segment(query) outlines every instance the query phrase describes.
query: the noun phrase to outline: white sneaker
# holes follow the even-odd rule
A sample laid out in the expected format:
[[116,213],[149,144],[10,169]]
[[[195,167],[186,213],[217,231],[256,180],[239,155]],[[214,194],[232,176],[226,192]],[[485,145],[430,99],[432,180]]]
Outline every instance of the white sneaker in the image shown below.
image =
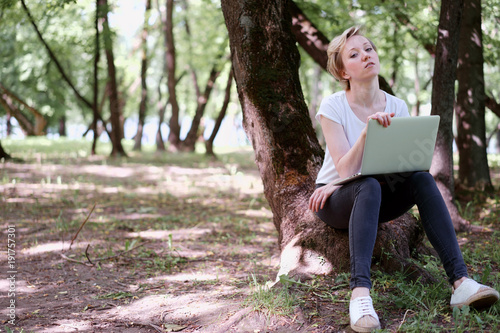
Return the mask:
[[457,289],[452,288],[452,294],[450,302],[450,307],[456,307],[460,308],[465,305],[471,306],[477,308],[482,308],[487,307],[495,303],[499,298],[499,293],[494,289],[484,285],[480,284],[473,280],[469,278],[465,279]]
[[372,300],[370,296],[366,296],[364,297],[359,297],[355,299],[350,301],[349,309],[350,319],[350,325],[352,329],[356,332],[370,332],[377,329],[381,329],[379,319],[373,307]]

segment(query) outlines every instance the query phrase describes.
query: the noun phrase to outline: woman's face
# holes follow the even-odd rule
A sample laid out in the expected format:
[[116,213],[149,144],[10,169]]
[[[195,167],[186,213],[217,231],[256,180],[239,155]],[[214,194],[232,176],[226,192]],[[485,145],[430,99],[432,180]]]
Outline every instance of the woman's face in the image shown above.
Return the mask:
[[368,39],[362,36],[356,35],[348,39],[341,54],[343,63],[344,64],[343,77],[351,82],[356,81],[363,81],[373,79],[373,77],[378,75],[380,71],[380,65],[378,55]]

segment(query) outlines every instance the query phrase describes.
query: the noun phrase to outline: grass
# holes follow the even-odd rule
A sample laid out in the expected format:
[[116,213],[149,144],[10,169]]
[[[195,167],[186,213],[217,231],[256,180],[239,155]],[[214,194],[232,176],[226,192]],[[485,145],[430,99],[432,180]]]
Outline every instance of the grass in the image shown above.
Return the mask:
[[[118,192],[112,196],[101,195],[96,219],[89,221],[85,230],[97,233],[110,243],[93,245],[90,252],[93,258],[111,256],[130,249],[130,255],[138,261],[127,268],[132,271],[145,272],[150,276],[177,271],[189,262],[178,254],[171,235],[163,241],[163,250],[154,252],[151,248],[137,247],[142,239],[125,239],[115,235],[116,231],[137,232],[150,229],[175,231],[184,228],[196,228],[200,223],[213,230],[199,239],[199,246],[213,247],[213,252],[218,252],[216,246],[230,245],[234,262],[245,262],[247,266],[256,267],[266,259],[254,254],[242,255],[237,250],[270,231],[260,231],[259,223],[267,218],[243,216],[236,211],[269,209],[263,195],[247,196],[224,191],[195,192],[181,197],[166,190],[143,197],[132,189],[139,185],[150,190],[162,186],[157,184],[124,184],[123,178],[106,181],[105,187],[115,186]],[[429,286],[418,281],[411,281],[403,274],[390,275],[374,269],[372,294],[375,308],[381,317],[384,329],[379,332],[500,332],[500,302],[487,310],[479,311],[470,308],[452,309],[448,305],[451,292],[440,264],[432,257],[422,256],[422,265],[441,282]],[[14,157],[23,159],[28,164],[43,165],[47,162],[56,165],[100,164],[114,166],[125,165],[166,165],[189,169],[201,169],[215,165],[225,168],[227,174],[233,176],[244,175],[246,171],[256,169],[251,150],[219,149],[217,162],[205,156],[199,148],[197,153],[155,154],[154,147],[146,147],[143,153],[131,152],[132,142],[124,142],[129,153],[128,159],[109,159],[110,144],[102,143],[98,145],[98,156],[90,157],[90,142],[79,140],[30,138],[25,140],[2,139],[2,145]],[[247,281],[236,280],[230,283],[240,286],[246,284],[251,290],[242,304],[268,316],[283,316],[293,321],[297,320],[297,312],[302,312],[305,321],[312,323],[310,327],[325,327],[346,328],[348,324],[349,274],[341,273],[318,277],[302,283],[282,276],[279,287],[269,288],[265,282],[270,278],[256,272],[248,277]],[[471,276],[478,281],[500,290],[500,193],[487,197],[480,193],[467,193],[460,202],[459,207],[463,216],[475,224],[491,228],[493,232],[457,235],[463,240],[462,251]],[[89,203],[82,199],[86,186],[97,181],[83,174],[76,179],[68,179],[56,171],[35,181],[41,186],[73,186],[50,199],[53,211],[53,217],[44,210],[46,198],[33,198],[34,202],[19,216],[19,227],[38,221],[54,222],[46,233],[55,240],[73,234],[87,214]],[[22,175],[6,173],[0,169],[0,185],[23,181]],[[138,220],[130,220],[114,217],[114,213],[120,205],[127,205],[122,209],[125,215],[135,214],[149,216]],[[103,293],[99,297],[112,299],[131,298],[132,294],[118,291]],[[493,175],[500,171],[500,156],[490,156]],[[208,286],[228,283],[219,279],[218,275],[199,284]],[[186,179],[189,188],[197,186],[195,179]],[[128,265],[128,261],[123,260],[115,264]],[[13,214],[15,210],[5,206]],[[199,262],[200,268],[207,262]],[[85,261],[84,256],[75,258]],[[493,180],[498,188],[498,179]],[[262,241],[261,246],[268,246]]]

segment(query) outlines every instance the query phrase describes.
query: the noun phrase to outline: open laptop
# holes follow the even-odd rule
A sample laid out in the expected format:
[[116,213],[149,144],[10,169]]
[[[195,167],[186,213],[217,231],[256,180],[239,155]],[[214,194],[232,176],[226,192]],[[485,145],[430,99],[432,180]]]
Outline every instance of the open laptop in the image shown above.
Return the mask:
[[417,171],[426,171],[430,169],[431,164],[434,151],[440,118],[438,115],[431,116],[403,117],[392,118],[390,126],[384,127],[375,120],[371,119],[368,124],[362,161],[361,169],[359,173],[353,175],[335,182],[336,185],[344,184],[364,176],[369,176],[395,174]]

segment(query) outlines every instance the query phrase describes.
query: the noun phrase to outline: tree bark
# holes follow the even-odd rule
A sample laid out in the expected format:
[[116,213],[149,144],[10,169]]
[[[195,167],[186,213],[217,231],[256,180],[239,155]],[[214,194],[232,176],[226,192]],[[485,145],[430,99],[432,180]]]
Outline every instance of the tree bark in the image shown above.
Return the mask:
[[432,105],[431,114],[441,117],[433,160],[430,171],[433,175],[442,194],[452,218],[455,230],[460,231],[469,230],[470,224],[461,217],[454,202],[455,198],[453,170],[453,156],[452,147],[453,137],[452,128],[455,93],[454,89],[458,56],[458,48],[459,36],[463,5],[463,0],[442,0],[438,29],[438,39],[436,47],[436,53],[433,80],[432,95]]
[[135,137],[135,141],[133,150],[141,151],[142,143],[143,131],[147,109],[147,102],[148,90],[147,85],[146,76],[148,65],[148,49],[147,45],[148,29],[151,6],[151,0],[145,0],[145,10],[143,28],[141,36],[141,49],[142,53],[141,66],[141,99],[139,107],[138,118],[138,126],[137,131]]
[[167,107],[168,99],[166,103],[163,103],[162,98],[161,83],[163,79],[163,76],[161,76],[157,87],[158,99],[156,105],[157,105],[158,115],[159,119],[158,124],[155,140],[157,148],[157,152],[162,152],[166,151],[166,150],[163,137],[161,131],[161,127],[164,121],[166,108]]
[[[308,208],[308,200],[313,191],[317,173],[322,163],[324,153],[316,138],[304,99],[298,74],[300,58],[291,29],[291,18],[287,10],[287,0],[266,1],[256,0],[222,0],[222,9],[229,34],[235,80],[244,118],[244,128],[254,148],[256,160],[264,186],[264,193],[273,213],[273,221],[278,233],[278,241],[281,252],[281,266],[277,276],[284,274],[306,278],[314,274],[326,274],[334,269],[345,270],[349,267],[348,237],[346,232],[333,230],[316,217]],[[411,251],[416,248],[422,233],[418,223],[407,214],[396,221],[389,222],[380,227],[374,256],[387,271],[406,269],[418,275],[424,274],[424,280],[430,277],[408,261]]]
[[[44,132],[47,122],[41,113],[37,110],[29,105],[25,102],[19,97],[0,83],[0,103],[8,112],[12,116],[16,119],[21,127],[25,132],[29,136],[40,136],[46,134]],[[14,103],[14,101],[20,104],[33,115],[34,119],[34,123],[27,118],[22,112]]]
[[67,136],[66,123],[66,118],[64,115],[59,118],[59,125],[58,132],[60,137],[65,137]]
[[98,120],[100,116],[99,107],[98,97],[99,93],[99,84],[98,75],[99,71],[100,49],[100,43],[99,39],[100,33],[100,26],[99,21],[102,16],[100,12],[103,8],[100,8],[100,0],[96,0],[96,8],[94,24],[95,32],[95,45],[94,56],[93,87],[93,104],[92,102],[93,120],[91,126],[93,133],[93,140],[91,150],[91,155],[96,155],[96,150],[97,142],[99,135],[97,128],[98,126]]
[[176,150],[179,149],[181,140],[180,139],[179,111],[179,107],[177,99],[176,90],[177,81],[176,78],[176,57],[175,44],[173,32],[173,18],[174,0],[166,0],[166,13],[163,26],[164,27],[165,43],[165,49],[166,47],[165,55],[167,71],[167,85],[169,96],[169,103],[171,106],[171,116],[169,122],[169,128],[170,130],[168,140],[172,149]]
[[483,64],[484,64],[481,22],[481,0],[464,0],[463,20],[460,32],[459,50],[457,76],[458,84],[457,102],[455,106],[457,130],[456,142],[459,154],[459,172],[458,181],[461,186],[470,187],[489,192],[493,190],[488,164],[486,146],[485,103],[485,88]]
[[106,59],[107,59],[108,76],[110,92],[109,96],[110,112],[110,120],[112,128],[110,139],[112,143],[112,149],[111,156],[127,156],[127,155],[121,143],[121,139],[123,138],[119,100],[116,76],[116,70],[114,62],[114,58],[110,27],[109,26],[108,16],[109,8],[107,0],[100,0],[99,4],[103,11],[103,33]]
[[206,154],[211,156],[215,156],[213,149],[213,145],[216,135],[217,135],[223,120],[225,116],[230,99],[231,94],[231,90],[233,79],[233,67],[231,67],[226,84],[224,100],[218,116],[215,122],[214,127],[210,136],[205,142],[206,150]]
[[[183,142],[183,149],[191,152],[195,151],[195,146],[196,142],[200,135],[199,131],[200,129],[201,118],[202,118],[207,104],[214,85],[216,80],[220,74],[220,70],[216,68],[219,66],[215,63],[211,71],[204,90],[203,94],[197,92],[197,106],[196,110],[195,115],[192,120],[191,127],[186,137]],[[195,83],[196,87],[198,85]]]

